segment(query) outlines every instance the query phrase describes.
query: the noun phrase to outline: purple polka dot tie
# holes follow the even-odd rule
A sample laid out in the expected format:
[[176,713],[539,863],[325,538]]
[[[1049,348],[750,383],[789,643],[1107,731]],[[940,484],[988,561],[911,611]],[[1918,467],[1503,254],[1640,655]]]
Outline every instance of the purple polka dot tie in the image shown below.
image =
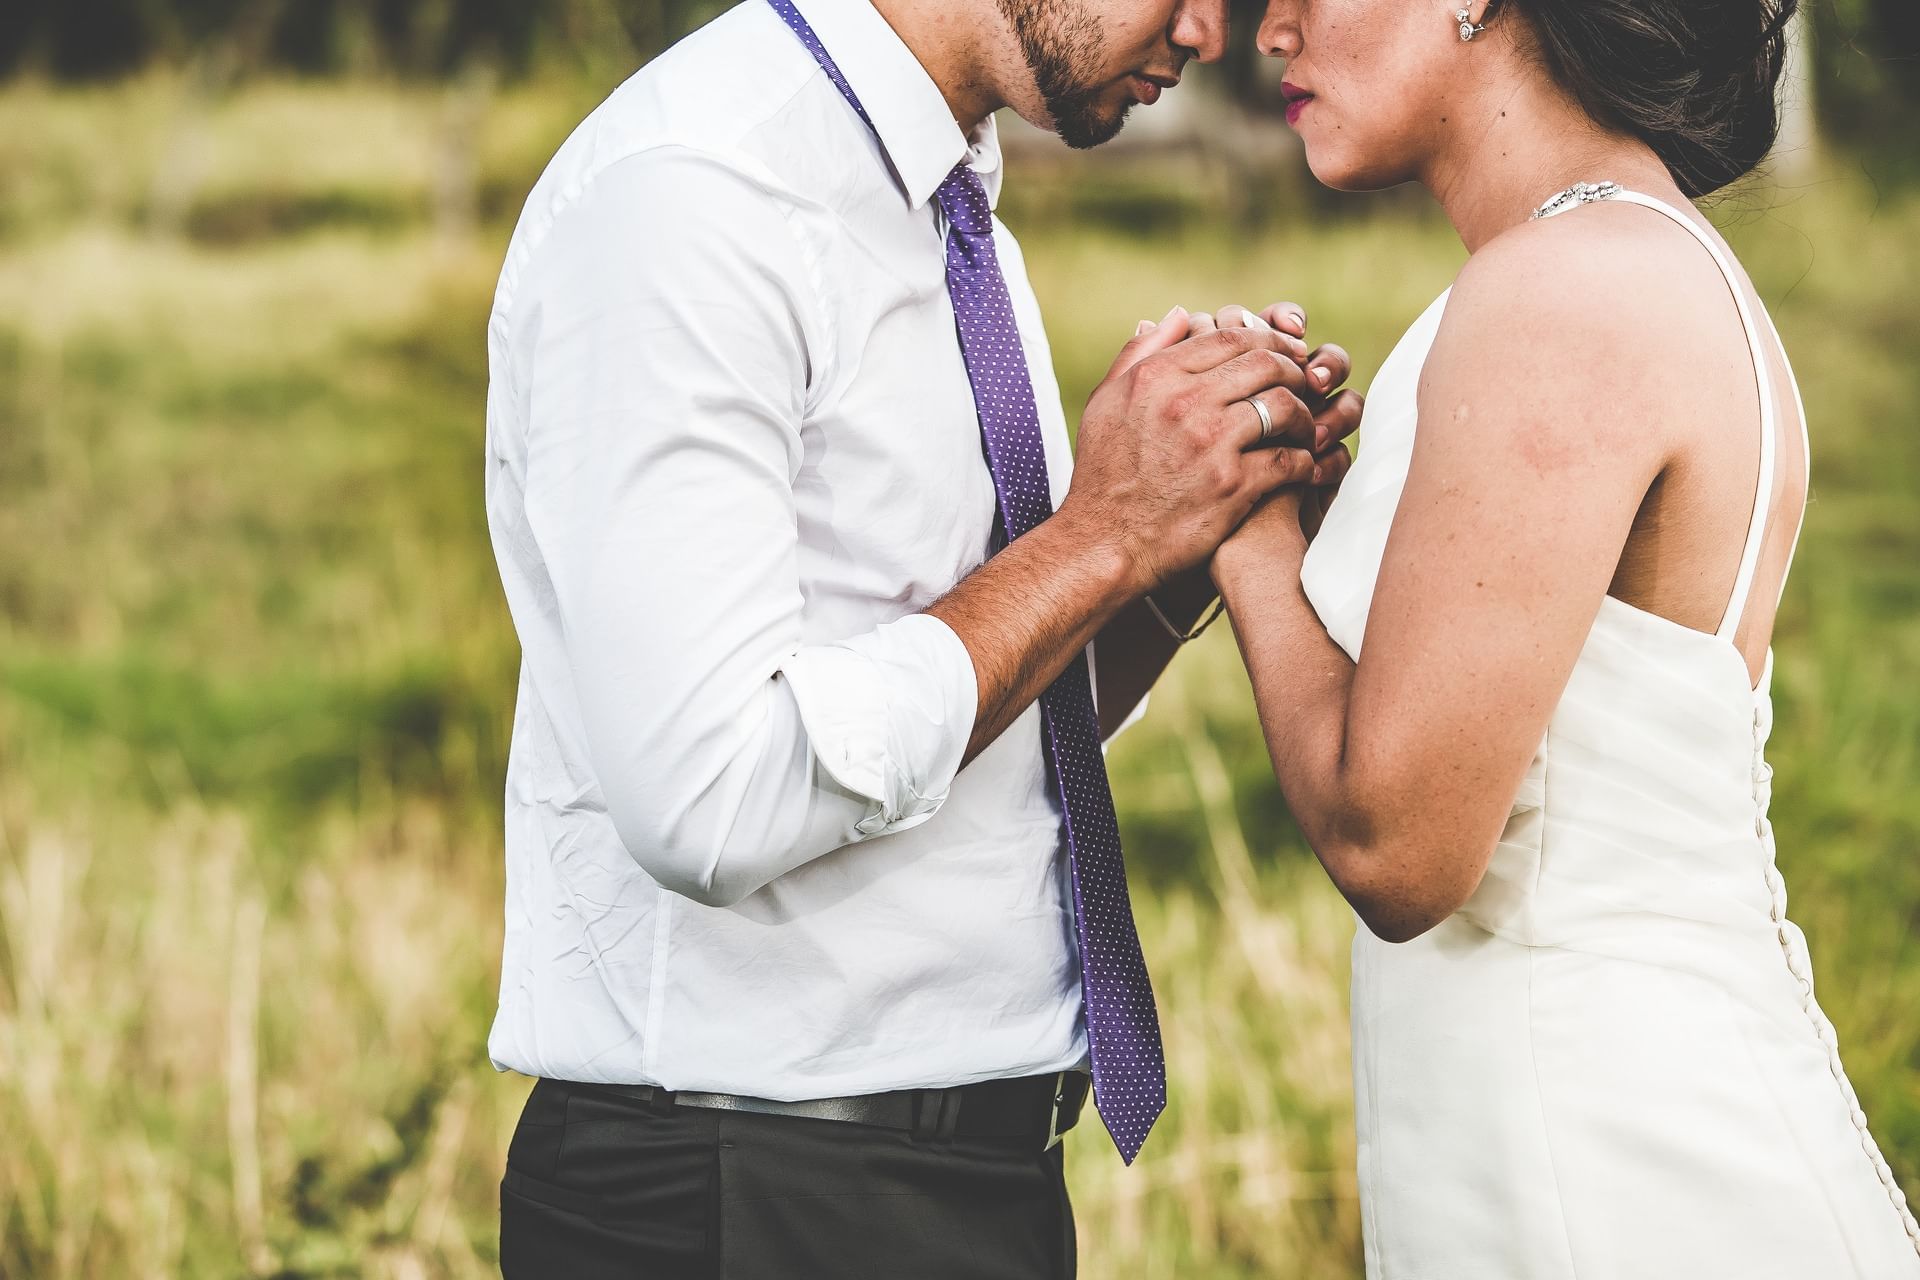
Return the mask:
[[[1087,658],[1081,652],[1039,699],[1054,777],[1065,818],[1096,1104],[1123,1159],[1131,1164],[1166,1103],[1164,1054],[1155,1003],[1131,908],[1117,819],[1104,762]],[[962,161],[937,189],[936,198],[948,221],[946,279],[1007,539],[1017,539],[1053,514],[1045,455],[1034,393],[1010,298],[995,250],[990,202],[978,175]],[[769,0],[868,126],[873,124],[830,55],[789,0]]]

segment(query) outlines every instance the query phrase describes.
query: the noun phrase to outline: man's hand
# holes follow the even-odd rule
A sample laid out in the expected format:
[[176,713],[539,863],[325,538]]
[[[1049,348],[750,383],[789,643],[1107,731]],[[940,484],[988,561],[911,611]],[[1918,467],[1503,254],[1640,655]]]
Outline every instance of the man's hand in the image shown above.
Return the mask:
[[[1313,538],[1353,460],[1346,441],[1362,422],[1365,400],[1344,385],[1352,370],[1347,351],[1335,344],[1324,344],[1310,351],[1305,364],[1310,394],[1305,400],[1313,414],[1315,467],[1311,491],[1300,495],[1299,522],[1307,538]],[[1210,317],[1194,317],[1196,330],[1235,326],[1252,327],[1268,325],[1305,338],[1306,312],[1294,303],[1275,303],[1257,314],[1239,306],[1229,306]]]
[[[1129,342],[1092,396],[1082,419],[1074,481],[1056,519],[1088,540],[1114,546],[1124,557],[1131,595],[1140,595],[1173,575],[1202,564],[1263,497],[1284,485],[1312,481],[1317,425],[1309,408],[1309,351],[1303,339],[1271,326],[1221,328],[1194,334],[1188,314],[1177,308],[1165,320]],[[1255,397],[1266,407],[1274,429],[1263,442],[1261,416],[1247,401]]]
[[[969,761],[995,739],[1097,634],[1100,638],[1098,706],[1109,731],[1137,703],[1177,648],[1139,598],[1163,583],[1181,625],[1212,595],[1209,559],[1268,494],[1345,471],[1342,440],[1359,421],[1359,399],[1337,390],[1349,373],[1346,354],[1337,347],[1307,348],[1304,312],[1279,303],[1270,322],[1219,327],[1176,308],[1157,326],[1143,324],[1093,394],[1083,415],[1074,480],[1057,513],[1008,546],[926,611],[949,625],[973,657],[980,702],[966,756]],[[1257,396],[1273,426],[1262,440],[1262,416],[1246,401]]]

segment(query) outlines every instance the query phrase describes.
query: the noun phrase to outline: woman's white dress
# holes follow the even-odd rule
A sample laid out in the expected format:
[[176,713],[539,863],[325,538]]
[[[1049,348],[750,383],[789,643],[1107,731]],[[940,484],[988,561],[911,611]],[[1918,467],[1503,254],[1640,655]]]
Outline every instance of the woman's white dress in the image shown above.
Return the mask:
[[[1762,474],[1739,582],[1718,635],[1695,631],[1609,597],[1604,603],[1520,792],[1482,885],[1457,913],[1417,941],[1391,946],[1361,927],[1353,948],[1352,1022],[1360,1185],[1368,1274],[1376,1280],[1894,1280],[1920,1276],[1920,1230],[1873,1139],[1815,995],[1804,935],[1789,921],[1768,818],[1771,656],[1758,691],[1732,639],[1751,585],[1772,487],[1775,412],[1759,329],[1723,250],[1680,212],[1636,192],[1615,197],[1667,213],[1712,252],[1738,300],[1760,381]],[[1332,637],[1357,661],[1388,532],[1409,469],[1419,378],[1445,308],[1444,294],[1406,334],[1373,384],[1360,454],[1305,561],[1305,590]]]

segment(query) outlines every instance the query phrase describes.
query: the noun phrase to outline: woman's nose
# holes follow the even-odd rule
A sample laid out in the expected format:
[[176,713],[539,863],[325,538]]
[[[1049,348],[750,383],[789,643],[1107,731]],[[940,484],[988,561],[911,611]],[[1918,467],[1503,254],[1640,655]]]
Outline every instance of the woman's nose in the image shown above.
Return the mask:
[[1283,0],[1273,0],[1268,6],[1256,35],[1256,46],[1262,55],[1289,60],[1297,56],[1302,46],[1298,21],[1292,5]]

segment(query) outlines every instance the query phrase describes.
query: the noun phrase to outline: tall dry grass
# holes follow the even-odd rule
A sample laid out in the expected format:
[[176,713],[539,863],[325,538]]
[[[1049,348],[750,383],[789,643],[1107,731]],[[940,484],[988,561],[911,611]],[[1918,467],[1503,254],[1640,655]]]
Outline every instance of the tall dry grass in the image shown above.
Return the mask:
[[260,867],[276,855],[244,817],[185,806],[157,823],[44,816],[30,800],[9,789],[0,849],[0,932],[9,944],[0,1001],[0,1171],[0,1273],[30,1277],[234,1275],[470,1275],[487,1271],[486,1203],[513,1093],[474,1066],[471,1040],[497,907],[485,884],[455,879],[445,832],[431,812],[412,813],[398,830],[339,829],[291,883],[275,888]]

